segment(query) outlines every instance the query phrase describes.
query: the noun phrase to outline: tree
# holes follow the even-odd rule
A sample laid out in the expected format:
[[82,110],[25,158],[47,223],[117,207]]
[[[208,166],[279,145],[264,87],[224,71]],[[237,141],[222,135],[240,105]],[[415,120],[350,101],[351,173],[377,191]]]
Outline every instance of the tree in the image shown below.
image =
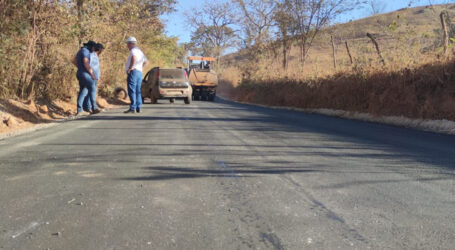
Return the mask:
[[205,56],[210,56],[219,57],[229,48],[236,46],[238,39],[237,32],[232,27],[235,23],[235,16],[233,10],[228,2],[222,3],[216,2],[212,2],[206,4],[201,10],[195,9],[192,10],[192,14],[188,15],[188,20],[190,24],[194,29],[191,33],[191,38],[190,47],[194,48],[197,47],[203,52]]
[[291,6],[289,9],[292,20],[292,28],[295,33],[295,38],[300,49],[300,59],[303,68],[309,50],[315,38],[321,30],[323,28],[327,26],[339,15],[353,9],[356,3],[350,0],[284,0]]
[[377,15],[384,12],[387,6],[386,2],[383,0],[368,0],[367,4],[370,10],[370,13],[372,16]]
[[127,51],[124,41],[129,34],[138,37],[141,48],[148,56],[153,65],[174,65],[183,53],[177,45],[177,40],[163,35],[163,26],[160,20],[159,15],[173,10],[175,0],[69,0],[60,1],[40,0],[0,0],[0,97],[19,97],[24,99],[45,98],[49,100],[70,98],[77,86],[74,74],[76,69],[70,62],[74,57],[80,44],[90,39],[104,44],[107,50],[101,57],[103,76],[102,85],[107,87],[105,93],[110,93],[109,87],[115,86],[120,78],[124,77],[123,68]]
[[277,28],[276,34],[278,42],[272,43],[272,45],[277,43],[281,45],[282,53],[282,66],[284,70],[287,70],[288,62],[288,57],[291,47],[295,29],[294,26],[294,20],[291,14],[292,6],[290,1],[285,0],[277,3],[277,9],[274,14],[273,19],[274,17],[274,24]]
[[248,48],[252,46],[260,46],[266,42],[267,42],[270,37],[270,30],[273,25],[274,21],[273,17],[278,5],[275,0],[235,0],[234,2],[238,5],[242,14],[239,19],[239,23],[241,26],[243,31],[243,35],[244,47]]

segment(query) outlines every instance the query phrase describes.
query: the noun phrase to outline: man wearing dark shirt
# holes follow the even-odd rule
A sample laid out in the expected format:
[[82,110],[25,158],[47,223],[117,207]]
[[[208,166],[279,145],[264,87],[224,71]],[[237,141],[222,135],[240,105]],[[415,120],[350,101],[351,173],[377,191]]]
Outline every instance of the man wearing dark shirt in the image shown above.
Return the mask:
[[[93,86],[95,86],[94,82],[96,79],[94,72],[90,66],[90,53],[94,51],[94,46],[97,44],[93,41],[88,41],[90,42],[85,43],[83,47],[79,50],[73,62],[78,69],[76,75],[79,82],[80,89],[79,91],[77,103],[77,111],[76,116],[82,115],[83,111],[83,102],[86,95],[92,90]],[[93,104],[96,100],[90,100]],[[91,97],[88,98],[92,99]]]

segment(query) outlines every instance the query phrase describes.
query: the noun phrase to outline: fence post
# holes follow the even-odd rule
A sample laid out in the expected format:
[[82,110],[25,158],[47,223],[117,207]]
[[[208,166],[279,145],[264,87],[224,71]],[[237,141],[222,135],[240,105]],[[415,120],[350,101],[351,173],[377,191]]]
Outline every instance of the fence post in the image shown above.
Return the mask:
[[371,40],[375,47],[379,58],[381,62],[384,66],[386,65],[385,62],[384,58],[382,57],[381,50],[380,52],[379,46],[376,40],[373,36],[372,34],[368,33],[367,34],[367,35]]
[[353,63],[353,59],[351,54],[350,51],[348,44],[348,43],[346,40],[345,43],[346,49],[350,60],[351,66]]
[[446,14],[447,13],[443,11],[440,13],[440,17],[442,28],[443,28],[444,36],[444,44],[443,55],[446,56],[447,56],[448,52],[449,38],[448,31],[445,18]]
[[331,43],[332,47],[333,61],[335,72],[337,69],[337,64],[336,53],[334,41],[332,34],[331,36]]

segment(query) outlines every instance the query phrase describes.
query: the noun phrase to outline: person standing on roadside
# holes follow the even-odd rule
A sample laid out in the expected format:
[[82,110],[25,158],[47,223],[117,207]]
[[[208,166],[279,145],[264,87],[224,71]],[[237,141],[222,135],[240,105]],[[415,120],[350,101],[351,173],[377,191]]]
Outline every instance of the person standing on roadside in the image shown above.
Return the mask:
[[[76,74],[79,84],[80,88],[77,100],[77,111],[76,116],[81,116],[83,113],[83,102],[89,91],[91,91],[93,85],[93,81],[96,80],[96,77],[93,70],[90,65],[90,53],[94,51],[94,48],[96,44],[94,41],[89,41],[83,44],[83,47],[79,50],[74,59],[73,63],[78,69]],[[96,102],[89,97],[91,102]]]
[[[99,57],[103,50],[104,50],[104,46],[102,44],[98,43],[94,46],[94,50],[90,55],[90,66],[94,72],[95,76],[96,76],[96,80],[93,81],[93,85],[91,88],[91,90],[85,98],[84,100],[83,107],[84,110],[93,114],[96,114],[101,112],[98,108],[96,103],[97,91],[97,86],[98,82],[100,79],[100,66]],[[95,101],[92,103],[91,99]]]
[[140,113],[142,104],[141,86],[142,80],[142,70],[148,63],[147,59],[143,52],[137,47],[137,41],[135,37],[129,37],[126,42],[127,42],[127,46],[130,52],[125,66],[125,70],[127,75],[128,94],[131,102],[130,107],[125,113]]

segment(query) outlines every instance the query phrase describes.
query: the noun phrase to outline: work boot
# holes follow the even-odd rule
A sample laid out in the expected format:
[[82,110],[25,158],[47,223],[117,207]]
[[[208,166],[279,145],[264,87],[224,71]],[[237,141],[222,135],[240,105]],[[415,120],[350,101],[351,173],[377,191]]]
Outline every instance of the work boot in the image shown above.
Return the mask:
[[130,110],[128,110],[124,112],[125,114],[130,113],[134,114],[135,113],[137,112],[134,110],[128,109]]
[[96,114],[101,113],[101,110],[100,109],[96,109],[92,111],[91,114]]
[[141,109],[139,108],[137,108],[136,111],[137,113],[141,113]]

